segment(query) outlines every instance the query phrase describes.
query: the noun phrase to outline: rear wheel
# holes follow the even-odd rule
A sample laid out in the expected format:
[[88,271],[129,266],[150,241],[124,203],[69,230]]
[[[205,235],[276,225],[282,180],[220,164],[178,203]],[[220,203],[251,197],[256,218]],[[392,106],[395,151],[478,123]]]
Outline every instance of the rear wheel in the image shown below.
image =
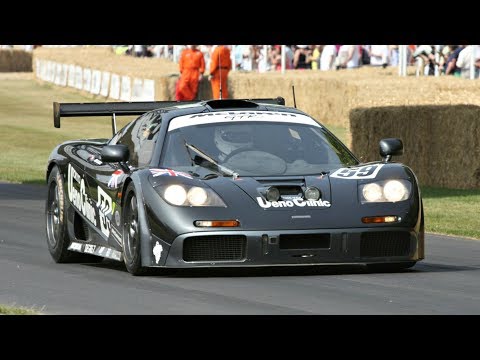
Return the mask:
[[54,165],[48,179],[48,190],[45,211],[47,245],[50,253],[55,262],[59,263],[74,262],[96,262],[103,261],[101,257],[69,251],[68,248],[71,242],[67,230],[66,209],[63,179],[58,167]]
[[124,261],[127,269],[131,274],[137,276],[147,274],[147,269],[141,266],[141,237],[138,212],[138,201],[133,183],[130,183],[126,192],[126,199],[123,212],[124,214],[124,230],[123,245]]
[[416,264],[416,261],[408,261],[410,262],[390,263],[368,264],[367,265],[368,270],[372,272],[395,272],[405,270],[412,267]]

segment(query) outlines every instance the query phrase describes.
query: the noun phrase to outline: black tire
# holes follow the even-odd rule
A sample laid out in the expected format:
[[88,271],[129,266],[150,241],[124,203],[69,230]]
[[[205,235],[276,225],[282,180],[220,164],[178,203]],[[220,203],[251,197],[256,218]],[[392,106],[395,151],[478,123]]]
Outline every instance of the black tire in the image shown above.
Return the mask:
[[86,262],[85,263],[99,262],[104,259],[100,257],[71,251],[67,250],[71,242],[68,234],[66,218],[66,202],[65,198],[63,178],[57,166],[54,166],[49,176],[47,184],[48,186],[45,210],[46,236],[48,249],[52,257],[56,263]]
[[408,269],[412,267],[416,264],[416,261],[407,261],[409,262],[391,263],[367,264],[367,269],[371,272],[397,272]]
[[134,184],[130,183],[127,188],[125,201],[123,211],[123,225],[124,229],[123,244],[123,252],[125,265],[129,273],[135,276],[147,275],[148,271],[149,270],[141,265],[141,234],[139,230],[138,206],[141,206],[136,195]]

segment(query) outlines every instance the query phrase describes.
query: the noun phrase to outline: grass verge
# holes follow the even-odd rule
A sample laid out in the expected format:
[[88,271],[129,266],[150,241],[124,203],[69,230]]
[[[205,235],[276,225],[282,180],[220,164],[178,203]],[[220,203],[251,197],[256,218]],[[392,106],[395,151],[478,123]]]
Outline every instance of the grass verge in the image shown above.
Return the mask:
[[22,307],[18,307],[3,305],[0,304],[0,315],[36,315],[40,314],[40,313],[33,309]]
[[424,204],[425,218],[425,227],[427,232],[460,236],[480,239],[480,219],[478,215],[480,212],[480,190],[469,190],[451,189],[424,187],[421,189]]

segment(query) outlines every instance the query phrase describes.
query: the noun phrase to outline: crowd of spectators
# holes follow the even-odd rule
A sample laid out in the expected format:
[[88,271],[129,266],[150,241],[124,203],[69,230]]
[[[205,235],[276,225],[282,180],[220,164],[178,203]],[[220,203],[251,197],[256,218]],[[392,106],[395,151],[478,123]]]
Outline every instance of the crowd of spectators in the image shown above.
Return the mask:
[[[318,70],[322,71],[352,69],[364,66],[379,67],[395,67],[399,65],[399,45],[287,45],[283,49],[282,45],[237,45],[231,49],[236,71],[256,71],[260,72],[273,71],[280,71],[282,67],[282,50],[285,49],[285,69],[312,70]],[[470,71],[470,58],[474,47],[475,76],[479,77],[480,61],[480,46],[474,45],[407,45],[407,64],[417,66],[417,76],[446,75],[452,75],[460,77],[469,77]],[[116,53],[144,57],[163,57],[178,61],[181,52],[188,45],[124,45],[114,47]],[[199,50],[203,53],[207,69],[209,66],[211,55],[215,47],[214,45],[199,45]]]
[[[278,71],[282,70],[282,50],[285,49],[285,69],[312,70],[322,71],[352,69],[364,66],[379,67],[397,67],[399,63],[399,45],[284,45],[237,45],[232,48],[232,59],[236,71],[255,71],[259,72]],[[480,68],[480,45],[407,45],[407,65],[416,66],[417,76],[451,75],[466,78],[470,77],[470,61],[473,52],[474,56],[475,78],[479,78]],[[112,45],[113,51],[119,55],[128,55],[136,57],[162,57],[178,62],[182,51],[189,45]],[[216,45],[198,45],[198,49],[203,53],[207,70],[210,66],[211,57]],[[23,45],[25,50],[30,51],[40,45]],[[14,45],[0,45],[0,48],[12,48]],[[65,47],[70,45],[55,45],[59,47]]]

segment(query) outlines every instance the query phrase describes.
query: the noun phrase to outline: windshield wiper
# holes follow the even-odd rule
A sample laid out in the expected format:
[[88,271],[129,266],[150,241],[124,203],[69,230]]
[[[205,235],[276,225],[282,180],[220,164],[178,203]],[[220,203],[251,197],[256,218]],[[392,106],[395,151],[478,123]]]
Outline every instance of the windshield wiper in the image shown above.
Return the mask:
[[[186,145],[187,150],[191,150],[194,152],[203,159],[216,166],[217,169],[222,173],[226,175],[231,176],[235,179],[239,176],[239,174],[232,170],[219,164],[218,161],[195,146],[184,141],[185,147]],[[201,166],[201,162],[196,159],[197,157],[191,160],[196,164]]]

